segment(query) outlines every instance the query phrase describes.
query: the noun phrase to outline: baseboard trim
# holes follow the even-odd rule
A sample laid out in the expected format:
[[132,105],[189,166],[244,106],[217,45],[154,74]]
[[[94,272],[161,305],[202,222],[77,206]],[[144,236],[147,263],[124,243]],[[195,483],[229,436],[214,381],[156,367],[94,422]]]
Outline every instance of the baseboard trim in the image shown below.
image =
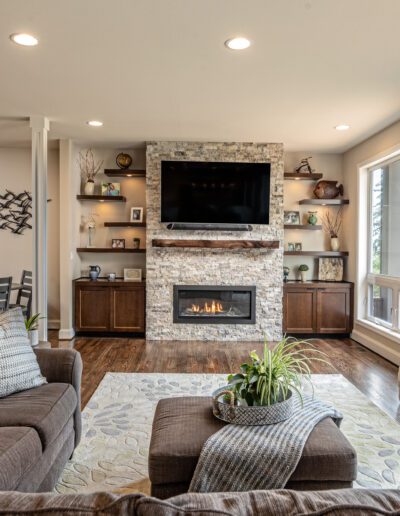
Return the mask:
[[356,341],[395,364],[400,367],[400,351],[397,351],[388,346],[384,343],[379,341],[380,336],[378,334],[376,338],[371,338],[370,336],[366,335],[361,331],[356,329],[351,333],[351,338]]
[[48,329],[53,330],[59,330],[60,328],[60,320],[50,319],[48,321]]
[[61,329],[59,330],[59,334],[58,336],[59,340],[70,340],[74,338],[75,334],[75,333],[74,329],[70,328],[71,329]]

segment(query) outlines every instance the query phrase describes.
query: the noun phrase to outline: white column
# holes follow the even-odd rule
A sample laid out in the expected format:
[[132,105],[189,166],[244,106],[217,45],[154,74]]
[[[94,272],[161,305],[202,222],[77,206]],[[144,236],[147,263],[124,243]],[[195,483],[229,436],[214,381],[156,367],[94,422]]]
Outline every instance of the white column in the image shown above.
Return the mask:
[[30,125],[32,132],[32,195],[33,199],[32,210],[33,246],[33,282],[32,313],[40,313],[42,318],[39,324],[39,337],[40,341],[47,341],[47,135],[49,128],[49,122],[47,118],[40,116],[32,116],[30,119]]
[[60,237],[60,321],[59,340],[69,340],[74,337],[73,320],[73,287],[72,282],[74,275],[74,251],[75,240],[74,236],[76,231],[76,215],[74,212],[74,201],[76,194],[76,188],[80,187],[75,185],[72,158],[72,144],[71,140],[60,140],[60,147]]

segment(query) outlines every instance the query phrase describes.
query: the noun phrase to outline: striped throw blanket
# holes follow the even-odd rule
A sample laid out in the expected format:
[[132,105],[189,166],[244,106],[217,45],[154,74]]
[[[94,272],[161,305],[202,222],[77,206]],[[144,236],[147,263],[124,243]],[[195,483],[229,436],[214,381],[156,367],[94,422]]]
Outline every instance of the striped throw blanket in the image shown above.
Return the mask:
[[279,489],[284,487],[296,468],[301,457],[304,446],[312,430],[322,420],[330,416],[339,427],[343,416],[333,407],[308,395],[303,395],[303,407],[297,395],[294,400],[294,412],[290,419],[274,425],[257,426],[227,425],[208,439],[204,445],[188,492],[216,492],[262,490],[269,489]]

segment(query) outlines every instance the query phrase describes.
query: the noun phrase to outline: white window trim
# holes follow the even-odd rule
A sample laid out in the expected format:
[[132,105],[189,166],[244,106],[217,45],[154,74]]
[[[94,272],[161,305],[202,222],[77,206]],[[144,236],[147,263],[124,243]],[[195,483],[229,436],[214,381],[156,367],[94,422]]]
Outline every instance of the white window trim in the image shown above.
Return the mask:
[[[382,326],[390,330],[394,333],[400,333],[398,312],[399,308],[400,284],[400,278],[370,273],[367,276],[367,288],[370,285],[376,285],[382,287],[388,288],[392,290],[392,319],[390,324],[383,320],[370,315],[370,311],[368,305],[366,311],[366,319],[379,326]],[[368,298],[368,293],[365,294]]]
[[[391,330],[391,329],[385,327],[377,324],[367,319],[359,320],[357,322],[358,325],[376,333],[400,345],[400,334]],[[389,359],[392,360],[394,359]]]
[[399,144],[363,162],[358,165],[357,190],[357,256],[356,273],[355,304],[355,318],[357,323],[387,337],[400,344],[400,333],[391,328],[385,327],[380,320],[377,320],[368,316],[367,290],[368,284],[372,281],[382,286],[388,286],[396,291],[397,293],[393,292],[393,312],[396,304],[396,313],[393,313],[393,317],[397,317],[398,305],[398,292],[400,291],[400,278],[385,277],[381,275],[374,275],[369,273],[370,248],[369,243],[369,204],[370,193],[369,182],[369,170],[373,167],[390,163],[390,162],[400,158],[400,144]]

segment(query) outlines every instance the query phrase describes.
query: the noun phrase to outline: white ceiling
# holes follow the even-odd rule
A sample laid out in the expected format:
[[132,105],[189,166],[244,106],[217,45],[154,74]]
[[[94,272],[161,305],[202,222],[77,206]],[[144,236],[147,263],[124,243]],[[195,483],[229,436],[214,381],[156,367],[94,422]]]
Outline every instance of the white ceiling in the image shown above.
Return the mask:
[[[202,140],[284,142],[286,149],[340,152],[400,118],[400,94],[399,37],[400,0],[0,0],[0,144],[27,140],[27,123],[2,121],[1,117],[25,117],[32,114],[49,116],[52,138],[71,138],[87,143],[130,145],[147,140]],[[29,32],[39,37],[40,45],[34,48],[23,48],[11,43],[8,37],[13,32]],[[245,35],[255,42],[247,51],[233,52],[225,49],[223,42],[234,35]],[[89,119],[104,120],[104,128],[94,129],[84,124]],[[333,126],[347,122],[352,128],[346,132],[334,131]]]

